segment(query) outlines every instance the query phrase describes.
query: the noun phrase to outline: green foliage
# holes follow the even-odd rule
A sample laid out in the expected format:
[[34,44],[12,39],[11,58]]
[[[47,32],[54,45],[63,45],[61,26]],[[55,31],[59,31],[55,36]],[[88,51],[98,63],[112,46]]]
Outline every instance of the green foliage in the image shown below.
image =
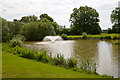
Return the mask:
[[44,19],[45,18],[50,21],[53,22],[54,20],[49,16],[47,15],[49,14],[44,14],[46,13],[40,15],[40,20]]
[[80,69],[81,69],[85,71],[96,71],[96,63],[91,62],[90,60],[85,57],[81,60]]
[[26,23],[31,22],[38,21],[38,17],[34,15],[29,15],[31,16],[27,16],[21,17],[23,18],[19,21],[22,22]]
[[105,36],[104,39],[112,39],[111,36]]
[[56,35],[56,34],[53,27],[52,28],[52,23],[45,18],[43,19],[38,23],[37,30],[38,34],[37,32],[38,38],[40,40],[42,40],[45,36],[54,35],[52,36]]
[[87,32],[89,34],[99,34],[101,31],[99,24],[99,13],[93,8],[87,6],[83,7],[85,6],[79,6],[81,7],[77,9],[76,7],[75,9],[74,7],[73,12],[70,16],[70,20],[74,27],[77,27],[72,29],[74,30],[75,28],[76,30],[75,34],[79,34],[79,35],[83,33],[83,32]]
[[115,8],[112,12],[111,17],[111,21],[113,25],[112,28],[112,32],[116,33],[120,33],[120,25],[119,27],[120,23],[120,16],[119,18],[120,12],[120,7]]
[[47,52],[41,52],[37,54],[36,59],[37,61],[41,61],[45,63],[49,62],[49,56],[45,53]]
[[58,26],[57,22],[51,22],[52,26],[52,27],[54,30],[56,34],[56,35],[60,33],[59,24]]
[[64,29],[60,29],[60,34],[65,34],[70,35],[70,29],[68,28],[62,28]]
[[10,30],[9,32],[8,24],[7,20],[6,20],[0,17],[0,19],[2,19],[2,41],[5,42],[9,41],[9,40],[11,37]]
[[105,74],[101,75],[103,77],[109,78],[107,77],[111,78],[115,78],[113,76],[109,76]]
[[23,25],[22,29],[21,34],[25,36],[26,40],[33,41],[31,40],[36,40],[38,38],[37,33],[37,26],[38,26],[37,22],[30,22],[32,23],[28,23],[24,25]]
[[22,33],[26,38],[27,41],[42,40],[45,36],[54,35],[55,35],[55,32],[53,26],[52,28],[52,23],[45,18],[40,21],[38,22],[32,22],[24,25],[22,29]]
[[13,21],[15,22],[8,22],[8,27],[10,31],[11,35],[15,35],[20,34],[21,29],[24,24],[24,23],[17,21]]
[[78,27],[72,26],[72,28],[70,30],[70,34],[73,35],[81,35],[82,33],[81,29],[76,28]]
[[[61,67],[57,67],[53,65],[47,64],[45,64],[41,62],[37,62],[33,60],[30,60],[18,57],[19,56],[15,56],[9,53],[10,52],[3,51],[2,54],[2,60],[3,58],[2,66],[3,70],[2,68],[2,78],[8,78],[12,77],[13,78],[34,78],[32,77],[37,78],[103,78],[100,75],[90,74],[83,73],[67,69]],[[9,72],[9,74],[5,74],[8,72]],[[12,76],[13,75],[15,76]]]
[[56,55],[58,56],[52,59],[52,63],[51,64],[59,66],[63,66],[66,67],[66,62],[63,55],[59,54]]
[[117,36],[114,36],[113,39],[114,40],[118,39]]
[[120,45],[120,41],[114,41],[113,43],[117,45]]
[[19,56],[25,58],[31,59],[35,59],[35,56],[36,52],[32,50],[29,50],[25,48],[21,49],[23,48],[19,48],[18,51]]
[[70,68],[77,67],[77,61],[73,58],[69,58],[67,61],[67,68]]
[[82,34],[82,38],[85,39],[87,38],[87,36],[86,32],[83,32]]
[[109,35],[111,32],[112,34],[112,29],[110,28],[109,27],[107,31]]
[[65,40],[69,39],[67,38],[67,34],[62,34],[61,37]]
[[24,42],[25,40],[24,36],[18,35],[15,36],[11,39],[13,40],[10,40],[11,47],[20,46],[24,45],[23,44],[23,40]]

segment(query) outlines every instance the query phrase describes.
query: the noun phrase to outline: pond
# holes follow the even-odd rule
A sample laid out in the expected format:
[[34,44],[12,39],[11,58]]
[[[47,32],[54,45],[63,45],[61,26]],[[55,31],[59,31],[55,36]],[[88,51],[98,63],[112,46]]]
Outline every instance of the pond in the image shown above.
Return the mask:
[[55,57],[57,53],[62,54],[63,54],[65,58],[68,58],[73,57],[77,59],[78,61],[78,67],[79,65],[79,61],[84,58],[84,56],[88,58],[90,60],[97,63],[97,72],[102,75],[104,74],[108,75],[113,76],[116,78],[118,77],[118,46],[114,44],[113,44],[109,41],[93,40],[68,40],[64,41],[55,41],[54,43],[50,42],[43,42],[45,41],[37,42],[39,41],[33,42],[25,42],[25,46],[31,49],[37,50],[40,51],[47,51],[47,55],[48,54],[52,53],[52,56]]

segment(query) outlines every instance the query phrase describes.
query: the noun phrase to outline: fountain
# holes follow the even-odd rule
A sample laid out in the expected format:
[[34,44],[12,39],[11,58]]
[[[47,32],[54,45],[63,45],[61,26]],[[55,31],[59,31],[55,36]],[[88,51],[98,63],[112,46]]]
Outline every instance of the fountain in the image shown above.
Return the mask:
[[44,37],[43,41],[51,41],[53,44],[55,41],[59,41],[64,40],[59,36],[47,36],[45,37]]

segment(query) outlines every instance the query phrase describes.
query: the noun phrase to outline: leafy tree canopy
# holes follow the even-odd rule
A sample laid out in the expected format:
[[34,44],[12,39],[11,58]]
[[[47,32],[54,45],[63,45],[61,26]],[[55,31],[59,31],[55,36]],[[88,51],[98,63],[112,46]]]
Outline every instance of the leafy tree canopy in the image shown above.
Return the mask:
[[44,19],[45,18],[52,22],[53,22],[55,21],[51,18],[53,17],[47,16],[49,15],[45,13],[40,15],[40,20]]
[[92,34],[90,29],[92,29],[92,31],[95,31],[97,30],[97,33],[95,32],[93,33],[95,34],[101,33],[100,32],[101,30],[99,24],[99,20],[100,22],[99,17],[99,13],[93,8],[87,6],[83,7],[85,6],[81,6],[81,7],[77,9],[78,8],[74,8],[73,11],[73,12],[70,16],[70,22],[77,28],[79,33],[77,34],[82,34],[82,32],[87,32],[88,34]]
[[[38,20],[38,17],[34,15],[29,15],[31,16],[27,16],[21,17],[23,18],[19,21],[26,23],[36,21]],[[13,20],[16,21],[16,19]]]
[[110,19],[111,18],[112,25],[113,23],[112,30],[113,32],[120,33],[120,7],[115,8],[112,12]]

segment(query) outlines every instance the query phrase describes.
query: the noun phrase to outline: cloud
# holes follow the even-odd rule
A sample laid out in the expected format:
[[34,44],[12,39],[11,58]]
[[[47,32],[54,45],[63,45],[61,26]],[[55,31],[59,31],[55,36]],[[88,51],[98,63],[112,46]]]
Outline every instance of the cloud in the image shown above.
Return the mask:
[[118,5],[118,0],[102,0],[104,1],[98,0],[61,0],[63,1],[59,0],[11,0],[13,1],[9,0],[0,0],[0,15],[5,18],[12,21],[15,18],[19,19],[23,16],[29,15],[33,15],[33,14],[38,16],[43,13],[46,13],[54,19],[58,24],[62,25],[66,25],[66,27],[69,27],[70,23],[69,21],[70,15],[71,14],[73,9],[76,8],[80,8],[78,7],[83,6],[87,5],[94,8],[99,12],[100,16],[100,22],[101,20],[100,24],[101,28],[105,29],[109,27],[111,27],[110,17],[111,11],[117,7]]

